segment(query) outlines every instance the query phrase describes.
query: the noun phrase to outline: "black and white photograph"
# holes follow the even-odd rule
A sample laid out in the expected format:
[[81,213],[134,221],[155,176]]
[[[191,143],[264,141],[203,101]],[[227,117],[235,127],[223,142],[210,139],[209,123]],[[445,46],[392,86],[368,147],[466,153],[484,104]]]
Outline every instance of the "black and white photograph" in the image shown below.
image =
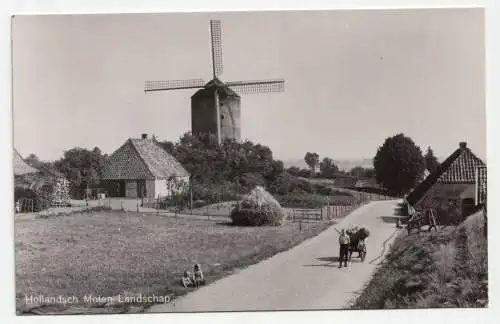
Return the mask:
[[83,14],[19,14],[11,17],[12,67],[13,177],[15,312],[19,316],[161,313],[460,308],[489,308],[488,272],[485,8],[358,9],[358,10]]

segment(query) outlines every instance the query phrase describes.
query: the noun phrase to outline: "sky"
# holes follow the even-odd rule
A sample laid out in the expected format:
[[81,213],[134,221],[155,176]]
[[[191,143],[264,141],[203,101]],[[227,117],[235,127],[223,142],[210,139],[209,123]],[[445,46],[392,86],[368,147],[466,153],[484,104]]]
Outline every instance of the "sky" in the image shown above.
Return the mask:
[[112,153],[130,137],[137,138],[143,133],[154,134],[161,140],[176,140],[191,127],[190,98],[196,89],[144,94],[144,80],[210,79],[212,74],[209,29],[209,19],[222,19],[224,81],[285,78],[285,92],[279,93],[242,95],[242,137],[270,147],[275,157],[286,161],[300,159],[309,151],[336,159],[372,158],[385,138],[400,133],[408,135],[425,151],[430,145],[438,157],[448,157],[463,140],[481,158],[486,159],[486,127],[484,9],[409,9],[403,10],[350,10],[315,12],[207,13],[26,16],[16,16],[13,20],[13,94],[14,146],[24,157],[33,152],[43,160],[59,159],[65,150],[78,146],[90,149],[97,146],[106,153]]

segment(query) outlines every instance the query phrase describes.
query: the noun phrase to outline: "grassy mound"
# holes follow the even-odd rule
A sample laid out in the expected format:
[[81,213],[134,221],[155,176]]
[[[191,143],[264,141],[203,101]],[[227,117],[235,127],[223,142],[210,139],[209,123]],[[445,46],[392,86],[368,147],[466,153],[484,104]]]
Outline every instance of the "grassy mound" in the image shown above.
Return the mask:
[[242,201],[232,210],[230,215],[234,225],[245,226],[265,226],[263,225],[277,226],[282,225],[285,218],[285,213],[278,201],[269,193],[263,188],[258,186],[242,199]]
[[488,302],[487,241],[483,231],[484,227],[484,216],[482,212],[477,212],[457,227],[449,227],[436,232],[408,235],[404,233],[396,239],[384,263],[379,267],[374,276],[351,307],[355,309],[419,308],[486,307]]

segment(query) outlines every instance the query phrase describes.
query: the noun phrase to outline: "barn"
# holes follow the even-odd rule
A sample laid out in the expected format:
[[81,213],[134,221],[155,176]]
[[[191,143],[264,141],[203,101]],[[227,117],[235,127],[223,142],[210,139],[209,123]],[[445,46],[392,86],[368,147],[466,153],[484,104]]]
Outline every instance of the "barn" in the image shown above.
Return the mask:
[[170,194],[168,183],[175,179],[179,183],[183,183],[188,184],[190,175],[178,161],[161,147],[152,139],[148,139],[147,134],[142,134],[141,138],[137,139],[130,138],[108,158],[102,172],[101,183],[108,195],[112,197],[143,198],[152,198],[165,197]]
[[[458,148],[443,162],[437,170],[431,173],[405,198],[410,210],[423,210],[431,208],[436,210],[440,213],[446,213],[454,210],[462,219],[468,216],[484,203],[484,199],[486,188],[486,164],[480,159],[467,147],[467,143],[461,142]],[[480,180],[484,178],[484,182]]]

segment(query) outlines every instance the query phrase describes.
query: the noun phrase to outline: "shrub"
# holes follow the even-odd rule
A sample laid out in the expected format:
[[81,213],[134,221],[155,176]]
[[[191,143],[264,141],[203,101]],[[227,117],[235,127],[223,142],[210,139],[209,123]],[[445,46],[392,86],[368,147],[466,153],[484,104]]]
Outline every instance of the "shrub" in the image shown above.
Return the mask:
[[28,210],[22,207],[21,212],[32,212],[30,211],[37,212],[46,209],[50,207],[50,197],[47,192],[41,189],[37,191],[28,188],[16,187],[14,193],[14,202],[20,201],[23,199],[33,199],[33,210]]
[[261,226],[268,225],[275,226],[282,225],[285,218],[285,213],[276,199],[261,187],[257,186],[250,194],[246,195],[240,203],[232,210],[230,215],[234,225],[245,226]]

